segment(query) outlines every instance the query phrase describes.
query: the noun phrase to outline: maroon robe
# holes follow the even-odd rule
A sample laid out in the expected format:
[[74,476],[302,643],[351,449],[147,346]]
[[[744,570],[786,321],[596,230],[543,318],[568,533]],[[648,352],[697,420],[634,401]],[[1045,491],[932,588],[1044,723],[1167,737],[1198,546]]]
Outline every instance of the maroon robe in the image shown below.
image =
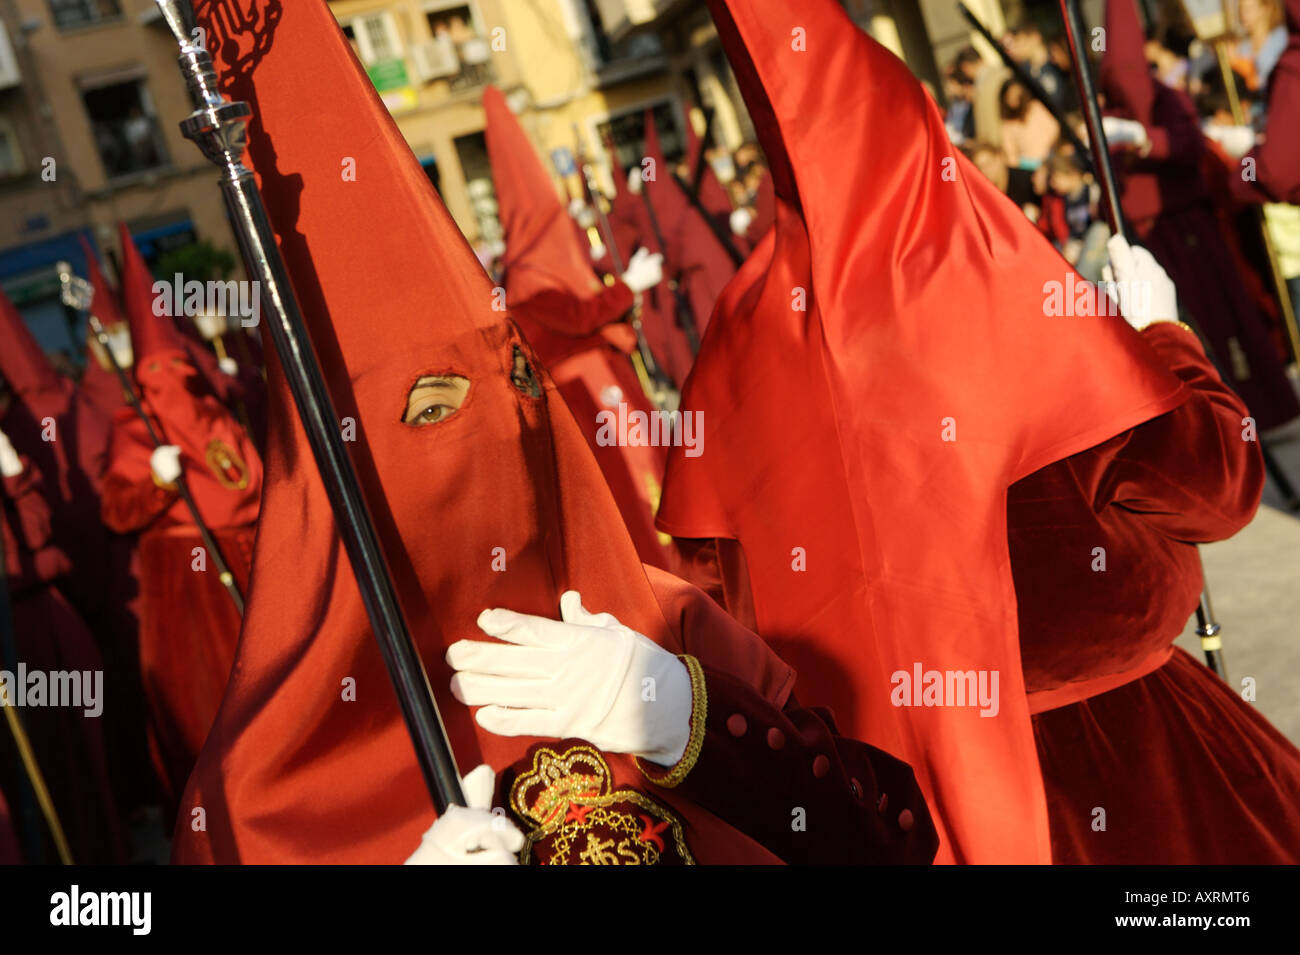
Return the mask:
[[[1048,805],[1054,863],[1238,864],[1300,862],[1300,752],[1217,676],[1173,644],[1197,605],[1203,579],[1195,543],[1231,537],[1253,517],[1263,488],[1263,467],[1257,443],[1242,440],[1243,402],[1220,380],[1194,336],[1172,323],[1157,323],[1143,335],[1192,391],[1188,400],[1173,410],[1093,448],[1037,471],[1012,486],[1007,499],[1010,552],[1017,597],[1022,662]],[[1105,810],[1104,829],[1095,827],[1098,808]]]
[[1233,177],[1232,184],[1235,196],[1242,202],[1287,202],[1300,205],[1300,125],[1296,121],[1300,116],[1300,0],[1285,0],[1289,34],[1288,45],[1270,75],[1267,106],[1269,121],[1265,140],[1247,155],[1255,161],[1255,177],[1248,180],[1240,176]]
[[[0,481],[0,531],[4,536],[5,567],[19,660],[29,672],[44,671],[49,681],[52,671],[80,671],[101,674],[100,704],[104,704],[118,688],[103,675],[104,663],[89,630],[54,582],[72,568],[68,554],[56,544],[49,487],[33,459],[22,456],[23,473]],[[75,860],[80,863],[114,864],[126,861],[129,841],[118,811],[108,767],[102,718],[85,715],[86,707],[44,705],[23,707],[19,712]],[[0,790],[17,792],[17,760],[13,741],[7,728],[0,730]],[[47,847],[47,861],[56,861],[52,842]]]

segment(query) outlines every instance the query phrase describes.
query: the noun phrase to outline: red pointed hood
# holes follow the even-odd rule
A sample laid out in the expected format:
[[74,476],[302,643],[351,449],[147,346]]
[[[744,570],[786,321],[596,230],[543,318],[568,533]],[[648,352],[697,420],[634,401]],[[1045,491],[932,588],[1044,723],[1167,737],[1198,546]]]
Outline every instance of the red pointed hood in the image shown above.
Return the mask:
[[[951,146],[936,108],[903,63],[855,26],[835,0],[711,2],[709,6],[768,159],[777,198],[777,223],[724,292],[681,405],[707,414],[709,449],[694,459],[673,449],[658,523],[675,536],[736,538],[746,557],[760,633],[800,672],[800,697],[833,707],[844,734],[869,740],[913,765],[942,834],[941,861],[1049,862],[1046,808],[1021,672],[1005,522],[1005,489],[1018,478],[1173,407],[1186,393],[1121,318],[1047,317],[1048,283],[1078,279],[1017,209]],[[924,671],[998,673],[1001,703],[996,717],[981,717],[978,706],[893,706],[891,698],[919,666]]]
[[597,295],[601,288],[589,261],[589,256],[579,243],[571,219],[523,129],[498,88],[489,85],[482,98],[486,117],[485,136],[505,239],[503,262],[508,301],[521,303],[541,291],[561,290],[580,299]]
[[664,158],[652,112],[647,109],[645,117],[645,155],[654,161],[656,180],[642,184],[653,206],[664,246],[666,270],[675,277],[689,298],[698,331],[702,334],[707,327],[713,307],[721,291],[736,271],[735,264],[704,218],[672,176],[671,168]]
[[135,244],[125,223],[119,222],[119,237],[123,264],[122,291],[131,333],[136,370],[142,367],[146,359],[179,352],[188,354],[185,341],[168,313],[157,314],[155,310],[155,279]]
[[[125,394],[115,372],[100,359],[97,342],[87,320],[85,356],[86,364],[79,386],[81,391],[98,407],[110,413],[125,402]],[[126,321],[119,303],[117,292],[107,280],[89,243],[83,236],[80,241],[87,265],[87,276],[93,290],[90,312],[98,318],[106,330],[111,332]]]
[[[555,615],[559,594],[570,586],[666,646],[679,647],[693,606],[664,607],[642,567],[586,444],[545,374],[536,392],[515,374],[518,360],[536,361],[506,312],[493,310],[493,288],[382,103],[323,0],[256,6],[257,35],[226,33],[231,22],[211,0],[197,10],[228,94],[254,108],[249,151],[338,414],[356,426],[350,449],[417,645],[422,653],[462,772],[485,760],[501,772],[522,757],[529,742],[484,734],[449,693],[444,649],[457,639],[480,637],[475,618],[487,606]],[[182,803],[175,853],[180,861],[397,862],[412,851],[434,816],[321,482],[278,364],[270,360],[266,482],[247,611],[227,695]],[[414,427],[403,422],[410,388],[423,376],[468,377],[469,394],[459,412],[436,424]],[[723,636],[715,648],[776,697],[790,674],[756,642],[729,643]],[[326,141],[348,142],[362,173],[355,182],[342,182]],[[680,803],[702,847],[726,827]],[[630,761],[610,756],[616,780],[638,787]],[[191,832],[189,809],[206,809],[207,832]],[[340,687],[355,686],[355,700],[341,701]]]
[[[699,189],[700,202],[709,213],[725,223],[733,209],[728,194],[714,171],[712,166],[706,158],[702,168]],[[686,124],[686,136],[687,144],[686,153],[689,175],[694,177],[702,145],[700,139],[688,117]]]
[[44,392],[56,393],[64,390],[64,379],[55,370],[19,312],[5,294],[0,290],[0,337],[5,345],[0,351],[0,373],[7,385],[16,395],[23,396]]
[[118,301],[117,292],[108,281],[101,269],[93,249],[84,236],[79,236],[80,242],[87,264],[87,277],[93,289],[92,310],[106,328],[111,328],[125,320]]

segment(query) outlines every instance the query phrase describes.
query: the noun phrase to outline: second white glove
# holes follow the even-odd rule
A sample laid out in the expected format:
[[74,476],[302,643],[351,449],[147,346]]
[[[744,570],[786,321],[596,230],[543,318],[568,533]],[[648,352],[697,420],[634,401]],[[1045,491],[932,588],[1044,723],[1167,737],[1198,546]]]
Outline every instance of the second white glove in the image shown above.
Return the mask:
[[500,735],[583,739],[608,752],[633,754],[665,767],[681,760],[689,740],[693,697],[689,673],[681,660],[643,635],[629,629],[608,613],[592,614],[583,608],[578,592],[568,591],[561,598],[562,621],[496,609],[484,611],[477,620],[482,631],[506,643],[461,640],[449,647],[445,659],[457,671],[451,682],[452,693],[464,704],[481,707],[475,716],[481,727]]
[[1146,130],[1142,123],[1132,120],[1107,115],[1103,120],[1103,130],[1108,144],[1113,146],[1118,145],[1131,146],[1141,152],[1145,152],[1150,146],[1150,141]]
[[490,811],[496,775],[489,765],[480,765],[461,780],[468,807],[452,806],[436,820],[423,836],[420,846],[406,861],[406,865],[443,865],[460,864],[483,865],[518,865],[517,854],[523,847],[525,837],[505,816]]
[[151,453],[150,464],[153,474],[158,483],[166,485],[174,483],[181,474],[180,455],[180,447],[173,445],[160,445]]
[[1110,238],[1106,244],[1111,262],[1103,269],[1103,280],[1111,286],[1108,290],[1117,302],[1123,315],[1130,325],[1140,330],[1155,321],[1178,321],[1178,311],[1176,289],[1171,279],[1147,249],[1140,246],[1131,246],[1119,235]]
[[657,285],[663,280],[663,255],[659,253],[651,253],[643,247],[633,254],[622,277],[623,282],[635,293],[640,293]]

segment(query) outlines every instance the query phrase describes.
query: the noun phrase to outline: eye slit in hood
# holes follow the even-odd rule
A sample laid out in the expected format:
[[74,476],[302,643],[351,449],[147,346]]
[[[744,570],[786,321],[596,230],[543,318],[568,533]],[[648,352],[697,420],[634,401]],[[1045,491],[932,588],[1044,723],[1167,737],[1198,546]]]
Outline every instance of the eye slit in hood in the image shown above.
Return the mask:
[[513,366],[511,374],[511,382],[521,393],[531,397],[540,397],[542,392],[540,383],[523,352],[517,344],[513,346]]
[[412,387],[408,394],[402,420],[407,426],[418,427],[440,423],[458,412],[467,398],[471,385],[469,378],[458,375],[427,375],[420,378]]

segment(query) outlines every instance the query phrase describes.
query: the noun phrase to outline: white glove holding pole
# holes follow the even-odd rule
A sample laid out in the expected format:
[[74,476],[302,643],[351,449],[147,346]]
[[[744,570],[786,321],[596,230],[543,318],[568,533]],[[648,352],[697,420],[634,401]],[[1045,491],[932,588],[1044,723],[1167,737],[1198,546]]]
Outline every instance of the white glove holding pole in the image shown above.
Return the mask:
[[518,865],[517,855],[524,845],[524,836],[505,816],[491,812],[491,802],[495,786],[495,773],[489,765],[480,765],[462,779],[462,788],[469,806],[450,806],[426,832],[418,849],[405,861],[406,865]]
[[633,254],[622,277],[622,281],[635,293],[640,293],[657,285],[663,280],[663,255],[659,253],[651,253],[643,247]]
[[681,760],[689,740],[693,698],[689,673],[681,660],[643,635],[629,629],[608,613],[590,614],[575,590],[561,596],[561,621],[499,609],[485,610],[477,621],[482,631],[506,643],[461,640],[449,647],[446,660],[457,672],[450,683],[453,695],[464,704],[481,707],[475,717],[482,727],[498,735],[585,739],[604,751],[633,754],[665,767]]
[[153,474],[158,483],[166,485],[173,484],[181,474],[180,455],[180,447],[173,445],[160,445],[151,453],[150,464]]
[[1203,128],[1204,135],[1216,142],[1234,159],[1239,159],[1244,156],[1254,148],[1257,140],[1255,130],[1248,126],[1236,125],[1222,125],[1210,123]]
[[1105,116],[1102,120],[1104,134],[1109,145],[1130,146],[1145,154],[1150,147],[1150,140],[1144,125],[1134,120],[1111,116]]
[[1178,311],[1176,290],[1173,282],[1147,249],[1140,246],[1130,246],[1121,235],[1109,238],[1107,245],[1110,262],[1103,270],[1103,278],[1113,299],[1117,302],[1124,317],[1138,331],[1155,321],[1178,321]]
[[24,468],[21,460],[10,440],[4,432],[0,430],[0,476],[7,478],[17,477],[23,473]]

